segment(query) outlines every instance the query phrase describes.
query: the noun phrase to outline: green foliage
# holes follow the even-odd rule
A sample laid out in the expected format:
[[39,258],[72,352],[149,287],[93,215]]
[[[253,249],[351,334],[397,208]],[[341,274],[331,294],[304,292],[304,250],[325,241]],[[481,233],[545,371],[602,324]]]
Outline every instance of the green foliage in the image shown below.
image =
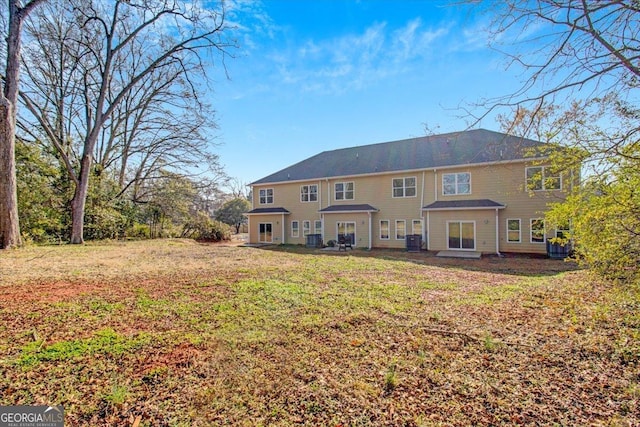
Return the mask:
[[55,158],[49,156],[36,146],[27,144],[18,139],[16,143],[16,157],[19,217],[23,238],[27,241],[42,243],[59,240],[65,233],[66,225],[66,217],[64,209],[68,195],[65,191],[64,181],[66,177],[55,166]]
[[189,221],[185,223],[182,236],[199,240],[214,241],[223,241],[231,239],[232,231],[230,226],[219,221],[212,220],[206,213],[200,212]]
[[105,174],[97,172],[91,183],[85,211],[85,220],[84,237],[89,240],[114,239],[124,236],[125,232],[130,221],[124,214],[123,203],[118,200],[119,191],[118,182]]
[[[637,138],[637,131],[640,127],[640,110],[613,93],[601,98],[595,98],[580,102],[576,101],[565,107],[544,104],[533,110],[519,108],[509,120],[501,118],[504,127],[519,135],[532,137],[548,143],[546,151],[535,153],[541,156],[540,164],[549,169],[549,176],[561,175],[567,200],[550,203],[550,210],[545,216],[547,229],[570,229],[562,239],[552,239],[553,243],[566,244],[566,239],[570,239],[574,253],[579,262],[606,278],[620,280],[627,283],[638,282],[640,275],[637,267],[640,263],[640,143]],[[542,176],[531,176],[533,182],[540,182]]]
[[67,341],[60,341],[47,346],[43,341],[35,341],[25,346],[22,350],[22,354],[18,363],[23,366],[32,366],[44,361],[71,361],[75,359],[89,355],[100,354],[105,354],[116,356],[132,351],[146,344],[150,341],[150,337],[145,334],[140,334],[136,337],[128,338],[117,333],[112,329],[108,328],[99,331],[92,337],[84,339],[80,339]]
[[630,160],[623,160],[610,176],[592,177],[579,193],[570,196],[565,203],[557,203],[552,205],[547,217],[550,224],[558,224],[570,217],[572,222],[572,230],[569,237],[575,242],[575,251],[579,261],[588,266],[602,276],[627,282],[638,282],[640,278],[638,267],[640,260],[640,165]]
[[216,220],[235,227],[237,234],[241,225],[247,222],[247,218],[243,214],[250,210],[251,206],[250,202],[244,198],[235,198],[224,203],[220,209],[216,213]]

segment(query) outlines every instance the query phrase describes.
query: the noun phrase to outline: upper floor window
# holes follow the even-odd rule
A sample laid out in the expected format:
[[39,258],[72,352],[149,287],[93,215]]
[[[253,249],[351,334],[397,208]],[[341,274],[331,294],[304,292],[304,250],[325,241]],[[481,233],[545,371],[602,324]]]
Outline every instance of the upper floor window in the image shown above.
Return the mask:
[[466,172],[462,173],[447,173],[443,174],[442,178],[443,188],[443,194],[446,195],[471,194],[471,178],[470,173]]
[[301,188],[301,202],[314,202],[318,200],[318,186],[315,184],[311,185],[303,185],[299,188]]
[[335,189],[335,200],[354,200],[354,182],[337,182],[334,187]]
[[273,202],[273,191],[272,187],[267,189],[260,189],[259,192],[259,203],[262,204],[272,204]]
[[541,166],[536,166],[534,167],[527,167],[526,172],[527,188],[534,191],[547,190],[557,190],[561,189],[561,177],[559,173],[554,173],[549,167]]
[[394,178],[392,182],[393,188],[393,198],[406,197],[416,197],[416,177],[405,177],[403,178]]

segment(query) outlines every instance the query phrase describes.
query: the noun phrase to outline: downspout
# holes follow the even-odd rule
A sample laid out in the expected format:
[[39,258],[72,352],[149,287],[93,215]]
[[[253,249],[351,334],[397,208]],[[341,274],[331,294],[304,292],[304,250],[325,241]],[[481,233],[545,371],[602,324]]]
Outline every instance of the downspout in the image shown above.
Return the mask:
[[437,169],[435,169],[433,170],[434,174],[434,201],[437,201],[438,199],[438,194],[437,175]]
[[369,224],[368,222],[369,229],[368,231],[369,235],[369,239],[368,249],[371,250],[372,248],[372,214],[369,210],[368,215]]
[[424,213],[422,209],[424,205],[424,201],[425,181],[425,173],[426,173],[423,169],[422,176],[422,181],[421,198],[419,210],[419,217],[420,217],[423,224],[421,240],[426,242],[425,233],[425,228],[424,224],[425,222]]
[[496,253],[500,258],[502,255],[499,250],[499,211],[496,207],[495,212],[495,224],[496,222],[495,229],[495,234],[496,240],[495,242],[496,246]]
[[431,237],[430,228],[430,213],[431,212],[427,211],[426,224],[426,234],[427,232],[426,241],[426,249],[429,250],[430,246],[430,235]]
[[281,219],[282,225],[281,223],[282,229],[282,244],[286,244],[286,240],[285,223],[285,215],[286,214],[282,213],[282,221]]

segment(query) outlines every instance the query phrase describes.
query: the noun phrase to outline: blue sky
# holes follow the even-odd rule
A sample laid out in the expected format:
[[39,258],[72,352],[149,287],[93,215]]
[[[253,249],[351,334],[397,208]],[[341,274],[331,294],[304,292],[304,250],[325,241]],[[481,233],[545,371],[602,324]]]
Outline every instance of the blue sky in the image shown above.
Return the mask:
[[[520,81],[517,70],[507,69],[504,57],[487,47],[486,27],[489,17],[480,14],[472,8],[455,5],[455,1],[404,0],[398,1],[370,0],[285,0],[237,1],[232,4],[232,21],[236,25],[240,49],[226,63],[229,80],[218,68],[211,102],[217,112],[219,154],[228,174],[247,184],[322,151],[421,136],[425,134],[425,123],[433,131],[440,133],[465,129],[474,121],[463,111],[484,98],[502,96],[518,88]],[[501,130],[493,115],[482,120],[480,127],[493,130]]]

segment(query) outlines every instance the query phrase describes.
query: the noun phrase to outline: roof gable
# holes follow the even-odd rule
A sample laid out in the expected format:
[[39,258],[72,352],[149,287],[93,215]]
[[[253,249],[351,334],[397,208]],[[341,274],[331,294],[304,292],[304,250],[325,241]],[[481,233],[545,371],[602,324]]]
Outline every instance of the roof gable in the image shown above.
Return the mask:
[[251,184],[260,184],[368,174],[434,168],[459,165],[489,163],[521,159],[531,157],[530,149],[543,144],[541,142],[483,129],[475,129],[466,131],[427,136],[403,140],[325,151],[256,181]]

